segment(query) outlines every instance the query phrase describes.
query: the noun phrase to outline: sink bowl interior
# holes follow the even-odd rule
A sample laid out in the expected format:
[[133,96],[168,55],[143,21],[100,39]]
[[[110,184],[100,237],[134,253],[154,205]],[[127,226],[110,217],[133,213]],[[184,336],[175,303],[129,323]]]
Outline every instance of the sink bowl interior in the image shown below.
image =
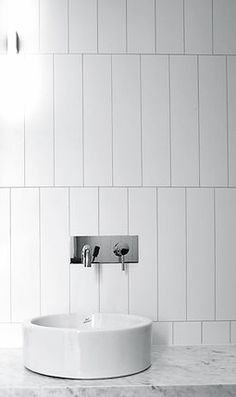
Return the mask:
[[131,316],[120,314],[104,314],[98,313],[85,317],[75,313],[76,314],[69,314],[52,315],[44,316],[32,319],[31,324],[43,327],[57,328],[68,329],[75,329],[79,331],[88,331],[95,332],[99,330],[105,331],[106,330],[117,330],[133,328],[140,327],[150,323],[150,320],[142,317],[136,316]]

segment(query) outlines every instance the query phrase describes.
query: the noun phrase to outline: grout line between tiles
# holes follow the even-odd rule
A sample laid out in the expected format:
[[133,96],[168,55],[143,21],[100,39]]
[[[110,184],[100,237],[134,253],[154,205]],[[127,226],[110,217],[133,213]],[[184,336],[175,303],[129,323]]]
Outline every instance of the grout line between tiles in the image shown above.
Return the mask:
[[82,54],[81,63],[81,79],[82,103],[82,135],[81,139],[82,147],[82,184],[84,188],[84,57]]
[[214,320],[216,320],[216,307],[217,303],[216,292],[216,284],[217,280],[216,271],[216,198],[215,189],[213,189],[214,194],[213,195],[213,199],[214,217]]
[[23,170],[23,180],[24,188],[26,185],[26,99],[25,97],[24,104],[24,108],[23,125],[23,163],[24,161]]
[[170,69],[170,55],[168,55],[168,86],[169,104],[169,147],[170,165],[170,186],[172,186],[172,148],[171,123],[171,86]]
[[185,55],[186,49],[186,42],[185,44],[186,39],[185,32],[185,0],[183,0],[183,52]]
[[197,105],[198,111],[197,109],[198,115],[198,154],[198,170],[199,176],[198,174],[199,182],[199,188],[201,184],[201,145],[200,126],[200,90],[199,71],[199,56],[197,56]]
[[[130,213],[129,196],[129,189],[127,186],[127,233],[129,236],[130,230],[129,219]],[[128,315],[130,312],[130,275],[129,270],[130,270],[128,266],[127,268],[128,284]]]
[[226,130],[227,138],[226,136],[227,149],[226,147],[227,153],[226,152],[227,160],[227,187],[229,187],[230,183],[230,165],[229,167],[230,162],[229,155],[230,157],[229,150],[229,106],[228,87],[228,62],[227,57],[226,55],[225,59],[226,77],[225,75],[226,81]]
[[96,42],[97,50],[98,55],[99,53],[99,24],[98,26],[99,21],[98,12],[99,14],[98,7],[99,7],[98,0],[96,2],[96,14],[97,32],[96,31],[97,35],[97,44]]
[[126,37],[126,45],[125,43],[126,48],[125,55],[129,54],[128,53],[128,3],[127,5],[128,0],[125,0],[125,16],[126,14],[125,21]]
[[188,255],[187,244],[188,240],[187,235],[188,237],[187,222],[187,188],[185,188],[185,225],[185,265],[186,273],[185,288],[186,300],[185,304],[186,316],[186,320],[187,322],[188,314],[187,316],[188,310],[188,273],[188,264],[187,257],[188,259],[187,253]]
[[41,29],[40,24],[41,26],[40,13],[40,8],[41,10],[40,4],[40,0],[38,0],[38,44],[39,54],[40,52],[41,46],[40,33]]
[[39,231],[38,229],[39,235],[39,310],[41,316],[42,314],[42,260],[41,247],[42,243],[41,236],[41,189],[39,186],[38,190],[39,208],[38,214],[39,218]]
[[[70,186],[68,189],[68,230],[69,254],[69,258],[70,256],[70,244],[71,226],[71,219],[70,202],[70,195],[71,191],[70,190]],[[68,279],[69,287],[69,313],[71,313],[71,264],[69,264],[69,281]]]
[[67,52],[69,55],[70,51],[70,37],[69,33],[70,19],[69,15],[71,14],[69,14],[70,8],[70,0],[67,0]]
[[52,85],[53,93],[53,185],[55,188],[55,183],[56,175],[55,177],[56,171],[56,167],[55,150],[55,138],[56,140],[55,133],[55,57],[53,54],[52,59],[53,63],[52,67],[53,75]]
[[[157,53],[151,52],[133,52],[135,51],[125,52],[90,52],[82,51],[84,52],[79,51],[61,52],[54,51],[42,52],[44,51],[35,52],[25,51],[24,54],[28,56],[42,56],[55,55],[60,56],[69,55],[67,56],[73,55],[100,56],[115,55],[124,56],[129,55],[138,56],[142,55],[143,56],[151,56],[149,55],[156,56],[175,56],[179,57],[180,56],[185,57],[190,56],[190,57],[194,56],[207,57],[219,57],[219,56],[223,57],[227,56],[228,57],[234,57],[236,56],[236,52],[234,53],[224,52],[226,53],[201,53],[193,52],[189,53],[177,52],[155,52]],[[8,55],[2,54],[0,55],[2,56],[6,56]]]
[[[101,307],[101,284],[100,286],[101,278],[101,265],[99,264],[97,265],[98,273],[98,309],[100,313]],[[97,190],[98,194],[97,196],[98,202],[97,200],[98,212],[98,235],[100,235],[100,189],[98,186]]]
[[12,322],[12,190],[10,187],[9,192],[9,270],[10,284],[9,289],[10,297],[9,295],[10,301],[10,322]]
[[156,12],[156,0],[152,0],[154,1],[154,36],[155,34],[154,38],[155,52],[156,53],[157,51],[157,27]]
[[113,112],[114,114],[113,109],[113,58],[111,54],[111,168],[112,176],[111,174],[112,180],[112,188],[114,185],[114,133]]
[[158,188],[156,188],[156,252],[157,258],[156,256],[157,264],[157,312],[156,314],[157,318],[157,322],[159,318],[159,257],[158,253],[159,249],[159,237],[158,212],[158,198],[159,200],[158,192]]
[[[24,186],[24,185],[13,186],[6,185],[8,186],[0,186],[0,189],[12,188],[17,189],[27,188],[28,189],[32,189],[40,187],[41,188],[47,189],[56,188],[54,189],[66,188],[70,187],[71,188],[80,188],[84,187],[89,189],[98,188],[98,187],[103,188],[112,188],[116,189],[125,188],[132,188],[137,189],[141,188],[150,189],[154,188],[163,189],[181,189],[179,188],[195,189],[199,187],[198,185],[187,186],[185,185],[146,185],[140,186],[142,185],[113,185],[115,186],[109,185],[75,185],[54,185],[56,186],[50,185],[29,185]],[[201,189],[220,189],[227,188],[227,185],[220,185],[216,186],[208,185],[203,185],[205,186],[200,186]],[[227,189],[232,190],[236,189],[236,186],[229,186]]]
[[140,82],[139,80],[140,88],[140,155],[141,165],[140,163],[141,169],[141,186],[143,186],[143,120],[142,113],[143,109],[142,102],[142,61],[141,56],[140,54],[139,61],[139,76]]
[[214,55],[214,0],[212,0],[212,33],[211,31],[212,35],[212,55]]

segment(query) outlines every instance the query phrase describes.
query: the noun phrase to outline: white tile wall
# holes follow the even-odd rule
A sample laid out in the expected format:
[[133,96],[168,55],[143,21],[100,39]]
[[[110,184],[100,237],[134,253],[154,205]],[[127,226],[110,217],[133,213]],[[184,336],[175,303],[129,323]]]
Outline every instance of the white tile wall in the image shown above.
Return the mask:
[[236,15],[236,4],[234,0],[213,0],[213,7],[214,13],[213,11],[214,33],[214,53],[224,53],[231,54],[236,52],[236,41],[235,43],[236,29],[235,21]]
[[98,5],[98,51],[102,53],[124,53],[126,50],[126,0],[99,0]]
[[123,56],[119,55],[112,58],[112,88],[113,130],[113,158],[114,184],[124,186],[141,185],[141,101],[140,78],[140,57],[135,55]]
[[198,141],[198,134],[197,77],[197,61],[196,57],[174,56],[170,58],[170,90],[171,128],[171,141],[172,163],[172,186],[186,186],[197,185],[199,180]]
[[225,57],[216,57],[204,56],[199,58],[199,101],[200,123],[200,156],[201,160],[200,175],[200,181],[203,186],[227,186],[227,116],[226,83],[226,62]]
[[173,340],[174,344],[179,345],[197,345],[201,344],[201,323],[199,322],[178,322],[174,323],[174,338]]
[[[154,319],[154,344],[236,343],[235,245],[236,223],[236,160],[235,117],[236,85],[235,64],[236,47],[235,14],[235,0],[23,0],[7,10],[6,0],[0,1],[0,250],[0,338],[2,346],[18,346],[21,342],[19,322],[24,318],[41,313],[79,311],[85,315],[93,311],[118,311],[142,314]],[[140,238],[140,261],[123,273],[117,267],[106,265],[85,269],[77,265],[69,266],[69,235],[84,234],[118,234],[138,234]],[[6,20],[18,31],[20,38],[20,55],[6,56]]]
[[159,304],[159,320],[167,321],[176,320],[186,320],[186,238],[185,199],[185,190],[180,188],[176,189],[170,189],[166,188],[159,190],[158,195],[158,282]]
[[236,213],[236,189],[220,189],[216,191],[216,201],[215,205],[216,217],[216,304],[217,302],[216,311],[216,318],[220,320],[236,320],[236,309],[235,302],[236,292],[235,285],[236,269],[235,265],[236,255],[235,243]]
[[29,189],[19,188],[11,190],[11,314],[13,322],[19,322],[34,315],[39,314],[40,308],[40,280],[39,247],[39,188]]
[[10,189],[0,189],[0,220],[1,218],[0,227],[0,264],[1,262],[0,270],[0,317],[2,322],[6,322],[10,321],[11,316],[10,293],[11,289],[10,284],[10,277],[11,273],[10,264]]
[[143,183],[145,186],[158,185],[168,186],[170,183],[170,134],[169,111],[169,85],[168,56],[158,56],[148,55],[141,58],[141,78],[142,84],[141,88],[142,92],[142,135]]
[[91,56],[84,56],[83,71],[84,87],[83,85],[84,101],[83,111],[84,119],[84,180],[86,185],[90,186],[101,185],[108,186],[112,184],[112,130],[111,107],[111,60],[110,56]]
[[24,152],[25,160],[25,184],[29,186],[38,186],[53,185],[54,179],[54,153],[53,113],[53,59],[51,55],[35,55],[26,57],[26,70],[27,82],[25,98],[25,118],[24,122],[25,142]]
[[210,344],[214,345],[219,344],[227,344],[229,343],[230,333],[230,326],[229,322],[219,322],[221,321],[216,322],[212,321],[213,322],[204,322],[203,325],[203,343],[206,344]]
[[193,54],[199,53],[202,54],[207,54],[212,53],[212,0],[185,0],[185,49],[186,53]]
[[209,319],[213,320],[215,316],[215,282],[214,278],[215,262],[214,227],[214,193],[212,189],[206,189],[194,188],[187,191],[187,267],[187,320]]
[[68,4],[67,0],[40,0],[40,16],[39,14],[40,22],[40,51],[48,53],[55,52],[67,52],[68,48]]
[[127,0],[127,48],[128,52],[141,53],[155,53],[155,12],[154,14],[155,6],[155,0]]
[[55,111],[54,115],[55,125],[55,184],[60,186],[83,185],[83,159],[82,142],[83,142],[82,129],[82,55],[60,55],[54,57],[54,89]]
[[183,0],[156,0],[156,44],[157,52],[162,53],[184,53],[184,26],[183,15],[184,17]]
[[71,52],[88,52],[92,53],[97,52],[98,47],[97,42],[98,39],[97,34],[97,0],[69,0],[69,48]]

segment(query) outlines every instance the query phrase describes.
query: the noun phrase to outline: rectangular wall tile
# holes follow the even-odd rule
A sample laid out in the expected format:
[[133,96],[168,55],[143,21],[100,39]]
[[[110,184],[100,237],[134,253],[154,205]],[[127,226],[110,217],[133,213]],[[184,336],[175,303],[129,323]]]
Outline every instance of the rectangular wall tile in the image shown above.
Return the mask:
[[236,190],[234,189],[226,190],[228,189],[220,189],[216,191],[216,319],[223,320],[236,320],[236,307],[235,303],[236,299],[236,291],[235,287],[236,271],[235,263],[236,259],[235,241],[236,227]]
[[95,186],[99,185],[108,186],[112,184],[112,133],[111,110],[111,60],[110,56],[96,56],[92,55],[84,57],[84,161],[85,185],[90,186]]
[[162,53],[183,53],[184,49],[183,28],[183,0],[156,0],[156,32],[157,52]]
[[185,219],[185,193],[184,189],[171,189],[165,188],[158,190],[158,267],[159,271],[158,276],[159,288],[159,320],[186,320],[186,274]]
[[213,322],[203,322],[203,344],[218,345],[228,344],[229,342],[230,330],[230,326],[229,322],[225,322],[221,321],[216,322],[212,321]]
[[68,48],[68,27],[67,23],[68,21],[68,17],[67,0],[40,0],[40,48],[41,52],[58,52],[60,53],[67,52]]
[[8,4],[7,0],[0,0],[0,54],[6,54],[7,48],[7,29],[8,31],[7,25],[8,21]]
[[[109,265],[105,264],[105,265],[100,266],[100,308],[101,312],[115,312],[128,313],[128,268],[124,273],[121,269],[121,265],[113,264]],[[100,189],[99,199],[100,207],[99,220],[100,218],[100,226],[99,231],[101,235],[127,235],[127,226],[128,221],[127,214],[127,189],[122,188],[120,189],[115,189],[109,188],[107,189]]]
[[22,348],[23,343],[22,336],[22,324],[0,324],[0,348]]
[[33,316],[39,315],[40,305],[40,293],[39,248],[39,190],[36,188],[32,189],[18,188],[11,191],[11,289],[12,317],[13,321],[18,322]]
[[214,319],[215,300],[214,277],[215,267],[214,258],[214,193],[212,189],[196,189],[187,189],[187,320],[193,320]]
[[185,0],[184,4],[185,6],[185,53],[202,54],[212,54],[212,0]]
[[225,57],[212,57],[204,56],[199,58],[199,77],[200,127],[200,157],[201,161],[200,166],[200,181],[202,186],[223,186],[227,184],[227,137],[226,104],[226,68]]
[[155,345],[171,345],[172,343],[172,323],[170,322],[153,322],[152,329],[152,344]]
[[213,0],[213,8],[214,12],[213,16],[214,36],[214,52],[220,54],[224,53],[229,54],[236,54],[236,43],[235,39],[236,35],[236,26],[235,22],[236,14],[236,4],[234,0]]
[[199,322],[178,322],[174,323],[174,344],[177,345],[200,345],[201,343],[201,323]]
[[0,186],[21,186],[24,182],[24,116],[23,93],[25,88],[24,85],[24,61],[22,56],[15,57],[11,57],[4,55],[0,55],[0,84],[1,88],[0,93],[0,172]]
[[0,189],[0,220],[1,218],[0,227],[0,264],[1,262],[0,271],[0,322],[5,322],[10,321],[10,193],[9,189]]
[[27,77],[25,115],[25,182],[27,186],[48,185],[53,185],[53,100],[53,60],[51,55],[34,55],[26,57],[26,73]]
[[141,69],[142,87],[142,138],[143,160],[143,185],[170,185],[170,157],[169,114],[169,89],[168,66],[168,60],[167,56],[158,56],[146,55],[142,57]]
[[198,156],[198,115],[197,82],[197,61],[196,57],[175,56],[170,58],[170,84],[171,106],[171,144],[172,184],[176,186],[186,186],[197,185],[199,181],[199,175],[198,171],[199,167]]
[[41,220],[41,304],[42,314],[59,313],[68,312],[69,308],[69,268],[70,264],[69,251],[70,246],[69,241],[68,214],[68,190],[64,188],[53,189],[52,188],[41,189],[40,196]]
[[55,181],[56,185],[66,186],[70,185],[74,186],[83,184],[83,165],[82,163],[83,159],[82,155],[83,151],[82,146],[82,59],[80,55],[60,55],[55,57],[54,71],[55,75],[54,85],[55,89],[55,176]]
[[231,57],[227,57],[227,63],[228,69],[227,67],[228,77],[228,135],[229,143],[228,141],[229,151],[229,182],[230,186],[236,186],[236,154],[235,156],[236,150],[236,114],[235,110],[236,106],[236,57],[229,56]]
[[155,0],[127,0],[127,48],[128,52],[141,53],[155,53],[155,21],[154,4]]
[[114,175],[114,185],[120,185],[133,186],[141,184],[141,131],[140,108],[140,60],[138,56],[133,55],[129,55],[125,57],[121,56],[113,56],[112,60],[113,94],[113,153]]
[[98,46],[99,52],[106,53],[119,52],[123,52],[122,53],[126,51],[126,0],[98,0]]
[[69,0],[69,48],[70,52],[91,53],[97,52],[97,0]]
[[[99,270],[98,266],[93,266],[90,268],[85,268],[79,264],[72,264],[70,267],[70,281],[71,287],[70,291],[71,309],[72,312],[78,312],[82,315],[86,316],[94,312],[99,312]],[[72,188],[70,191],[70,236],[79,235],[98,235],[98,188]]]
[[152,188],[148,189],[134,188],[129,190],[129,234],[138,235],[139,237],[139,264],[129,264],[129,293],[130,313],[144,315],[154,320],[157,320],[157,235],[156,212],[157,208],[156,201],[156,189]]

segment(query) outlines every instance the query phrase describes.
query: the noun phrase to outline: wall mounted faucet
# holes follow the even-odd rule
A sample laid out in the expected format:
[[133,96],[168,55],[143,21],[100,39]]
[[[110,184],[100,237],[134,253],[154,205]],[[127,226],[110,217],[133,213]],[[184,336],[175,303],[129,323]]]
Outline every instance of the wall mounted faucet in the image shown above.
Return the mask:
[[91,267],[92,257],[91,253],[91,249],[90,245],[87,244],[83,246],[81,254],[82,262],[85,268],[86,267]]
[[125,264],[130,263],[138,263],[138,236],[73,236],[71,239],[71,263],[75,263],[82,264],[86,267],[91,267],[92,264],[114,264],[114,263],[122,265],[122,270],[125,271]]

